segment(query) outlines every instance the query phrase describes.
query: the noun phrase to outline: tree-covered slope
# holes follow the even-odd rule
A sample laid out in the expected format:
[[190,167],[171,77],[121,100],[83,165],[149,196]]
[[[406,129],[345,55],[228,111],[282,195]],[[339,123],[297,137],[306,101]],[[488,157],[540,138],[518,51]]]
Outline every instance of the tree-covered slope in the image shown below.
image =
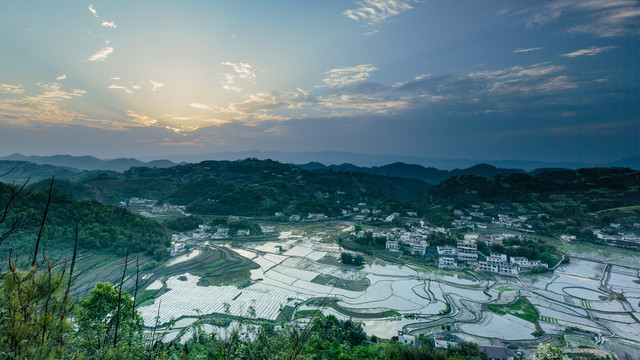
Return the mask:
[[[133,252],[146,251],[150,253],[157,251],[158,257],[162,257],[169,242],[169,235],[163,225],[117,206],[101,203],[94,200],[78,201],[56,190],[54,181],[54,188],[42,238],[41,246],[47,249],[72,246],[77,223],[79,231],[79,246],[83,248],[111,250],[122,252],[128,249]],[[14,249],[20,252],[31,252],[34,246],[47,202],[48,194],[37,190],[33,190],[22,194],[10,205],[8,218],[0,225],[0,233],[4,233],[10,226],[15,216],[23,216],[27,222],[25,226],[9,237],[0,246],[3,250]],[[5,209],[13,186],[0,183],[0,207]]]

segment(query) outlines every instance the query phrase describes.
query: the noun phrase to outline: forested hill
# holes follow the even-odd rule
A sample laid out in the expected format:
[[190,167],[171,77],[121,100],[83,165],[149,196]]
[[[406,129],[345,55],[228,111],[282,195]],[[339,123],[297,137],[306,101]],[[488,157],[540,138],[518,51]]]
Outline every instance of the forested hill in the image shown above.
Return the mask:
[[316,162],[312,162],[306,164],[296,165],[302,169],[311,170],[323,169],[328,170],[348,172],[355,172],[398,177],[416,179],[432,184],[437,184],[447,179],[462,175],[476,175],[490,177],[501,174],[510,173],[524,173],[524,171],[519,169],[510,169],[498,168],[492,165],[486,164],[480,164],[464,169],[442,170],[432,167],[425,167],[415,164],[409,164],[398,162],[382,166],[366,167],[360,167],[352,164],[346,163],[339,165],[331,165],[327,166]]
[[302,170],[294,166],[269,160],[246,159],[241,161],[207,161],[196,164],[188,164],[167,168],[133,168],[116,177],[99,177],[82,182],[86,185],[94,187],[110,195],[112,201],[136,197],[149,198],[180,205],[186,205],[188,211],[200,214],[272,215],[276,212],[307,214],[312,213],[324,213],[330,216],[341,215],[341,209],[364,202],[372,206],[395,208],[404,208],[407,203],[428,189],[429,185],[419,180],[398,178],[358,173],[335,172],[331,170]]
[[[78,201],[56,190],[54,181],[54,189],[40,247],[44,249],[73,247],[75,224],[79,229],[79,247],[89,249],[101,249],[115,251],[123,254],[128,249],[134,252],[145,251],[152,255],[156,250],[159,258],[164,256],[170,237],[163,225],[117,206],[105,204],[95,201]],[[9,216],[0,225],[0,234],[6,233],[16,215],[28,220],[27,225],[0,243],[0,249],[5,250],[12,249],[22,254],[33,251],[47,200],[47,193],[34,190],[22,194],[9,208]],[[1,210],[5,210],[11,189],[11,185],[0,183],[0,202]]]
[[640,172],[626,168],[591,168],[575,170],[557,169],[541,170],[531,174],[502,174],[490,178],[473,175],[464,175],[449,179],[431,188],[415,203],[416,207],[425,211],[444,207],[460,209],[468,208],[472,205],[490,204],[495,211],[531,213],[544,213],[552,211],[560,211],[570,213],[594,212],[631,206],[640,205]]
[[[128,200],[132,197],[153,199],[178,205],[186,205],[189,212],[200,214],[257,216],[262,215],[272,215],[276,212],[291,214],[323,213],[329,216],[341,215],[341,210],[364,202],[369,205],[392,211],[410,210],[409,203],[417,196],[425,192],[431,186],[419,180],[359,173],[337,172],[330,170],[303,170],[291,165],[269,160],[246,159],[239,161],[207,161],[196,164],[187,164],[166,168],[134,167],[122,173],[95,172],[77,181],[60,181],[57,188],[78,200],[83,199],[94,199],[109,203]],[[40,183],[34,184],[31,188],[45,190],[48,183],[44,180]]]

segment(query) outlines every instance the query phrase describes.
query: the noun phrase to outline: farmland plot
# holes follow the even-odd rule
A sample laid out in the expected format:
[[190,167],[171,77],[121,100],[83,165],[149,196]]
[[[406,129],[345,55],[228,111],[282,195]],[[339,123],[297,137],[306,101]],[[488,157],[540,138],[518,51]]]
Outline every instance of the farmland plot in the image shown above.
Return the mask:
[[[160,324],[166,323],[172,319],[176,319],[184,316],[193,317],[203,314],[224,313],[224,304],[228,302],[230,314],[236,316],[246,316],[250,306],[254,307],[258,318],[270,320],[275,320],[279,313],[280,305],[285,304],[288,298],[295,297],[295,294],[279,291],[258,292],[253,290],[249,287],[241,290],[233,286],[211,286],[205,287],[197,286],[200,277],[187,273],[180,276],[171,277],[165,282],[169,291],[159,297],[154,305],[140,307],[139,310],[146,326],[153,326],[160,305]],[[178,280],[184,277],[186,281]]]
[[532,339],[536,338],[532,334],[536,329],[534,324],[509,314],[501,316],[489,313],[485,313],[486,315],[481,322],[474,324],[464,324],[460,325],[460,329],[466,333],[486,338],[498,338],[507,340],[528,339]]

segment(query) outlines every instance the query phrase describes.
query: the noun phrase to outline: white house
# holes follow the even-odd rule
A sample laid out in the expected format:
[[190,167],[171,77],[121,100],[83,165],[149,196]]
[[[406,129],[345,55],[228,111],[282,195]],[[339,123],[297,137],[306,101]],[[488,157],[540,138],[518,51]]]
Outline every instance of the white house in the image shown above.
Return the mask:
[[186,247],[185,243],[172,243],[171,248],[171,254],[175,254],[181,251],[186,249]]
[[483,271],[487,271],[497,273],[513,275],[517,275],[519,271],[518,272],[519,267],[517,265],[513,265],[505,262],[490,262],[484,261],[486,262],[478,262],[478,270]]
[[457,254],[457,249],[451,246],[437,246],[437,250],[438,256],[456,256]]
[[249,236],[250,234],[250,229],[238,229],[237,232],[237,236]]
[[542,267],[548,267],[548,265],[544,263],[543,263],[539,260],[529,260],[528,258],[522,257],[511,257],[510,261],[511,263],[516,265],[523,269],[526,269]]
[[457,247],[458,259],[462,261],[477,261],[478,257],[477,252],[477,245],[475,240],[467,239],[457,241]]
[[398,342],[402,343],[403,345],[412,344],[410,345],[415,345],[416,341],[415,336],[407,334],[405,334],[401,331],[398,331]]
[[389,240],[387,241],[386,242],[386,250],[393,252],[398,252],[400,251],[400,247],[398,241],[393,241]]
[[488,262],[507,262],[508,259],[506,254],[494,253],[490,253],[490,256],[486,258]]
[[427,241],[422,240],[420,241],[416,241],[410,242],[411,250],[412,254],[417,252],[418,253],[422,255],[425,255],[428,245]]
[[450,257],[440,257],[438,260],[438,267],[442,269],[446,269],[457,268],[458,265],[454,258]]

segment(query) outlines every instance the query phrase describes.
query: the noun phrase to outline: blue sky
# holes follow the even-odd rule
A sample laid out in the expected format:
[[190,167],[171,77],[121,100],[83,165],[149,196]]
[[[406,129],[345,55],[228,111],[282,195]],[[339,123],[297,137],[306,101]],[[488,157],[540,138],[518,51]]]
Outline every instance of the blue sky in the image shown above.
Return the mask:
[[476,159],[511,159],[596,162],[640,155],[640,93],[639,88],[640,4],[634,0],[480,1],[476,0],[244,1],[107,1],[24,1],[3,3],[0,19],[0,154],[88,154],[105,157],[187,154],[256,149],[291,151],[347,151],[364,153]]

